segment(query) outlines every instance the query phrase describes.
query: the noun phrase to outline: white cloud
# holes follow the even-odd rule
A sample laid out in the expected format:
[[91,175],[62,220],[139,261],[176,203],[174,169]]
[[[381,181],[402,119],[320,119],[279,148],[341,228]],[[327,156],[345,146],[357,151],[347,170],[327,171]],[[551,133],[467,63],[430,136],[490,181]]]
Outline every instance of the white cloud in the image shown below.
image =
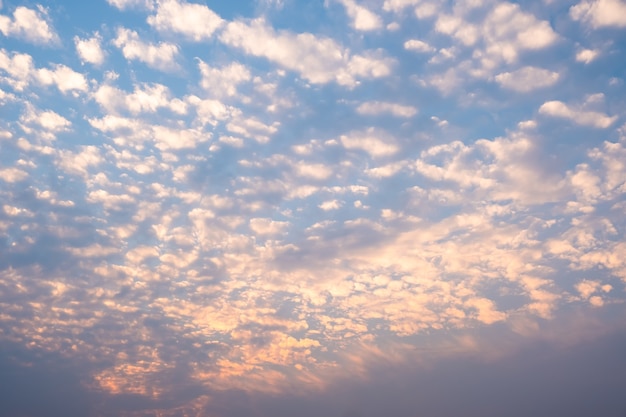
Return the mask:
[[28,178],[28,173],[18,168],[11,167],[7,168],[0,169],[0,180],[10,183],[18,182]]
[[507,72],[496,75],[495,79],[502,87],[519,92],[528,92],[553,85],[558,81],[560,77],[559,73],[536,67],[527,66],[512,72]]
[[290,223],[283,221],[275,221],[271,219],[267,218],[252,218],[249,223],[250,229],[258,235],[267,236],[275,235],[283,233]]
[[158,3],[158,7],[154,16],[150,16],[147,20],[148,24],[152,26],[159,31],[168,32],[179,33],[195,41],[199,41],[209,39],[223,24],[223,19],[205,5],[184,2],[180,2],[176,0],[163,0]]
[[129,60],[138,60],[153,68],[164,71],[171,71],[176,70],[179,66],[176,61],[178,54],[178,47],[172,43],[162,42],[158,44],[153,44],[142,41],[137,32],[124,28],[118,28],[116,37],[113,42],[114,45],[122,50],[124,57]]
[[409,118],[417,114],[417,110],[415,107],[386,102],[376,101],[369,101],[361,104],[357,107],[357,113],[364,115],[370,115],[391,114],[397,117]]
[[404,49],[413,51],[417,52],[426,53],[435,51],[435,49],[427,43],[423,41],[416,39],[412,39],[405,41],[403,45]]
[[300,161],[292,165],[297,175],[301,177],[310,178],[316,180],[326,180],[332,175],[333,171],[331,168],[326,165],[322,164],[311,164]]
[[57,163],[59,167],[68,173],[82,176],[87,179],[89,172],[89,168],[100,165],[104,160],[98,147],[94,146],[82,146],[79,152],[74,152],[66,150],[62,150],[59,154],[57,159]]
[[197,145],[210,139],[211,134],[192,129],[184,129],[172,128],[164,126],[154,126],[153,128],[154,138],[157,148],[162,151],[185,149],[197,147]]
[[69,130],[71,126],[71,122],[62,116],[52,110],[42,111],[37,111],[34,107],[29,105],[20,118],[20,121],[27,126],[31,126],[35,125],[45,130],[52,132],[60,132]]
[[590,63],[591,62],[597,58],[600,54],[600,50],[586,49],[582,49],[576,52],[576,61],[578,62],[582,62],[586,64]]
[[8,205],[4,204],[6,205],[3,205],[3,210],[8,216],[12,216],[13,217],[18,216],[33,217],[34,213],[31,211],[27,209]]
[[62,93],[66,93],[70,91],[79,91],[86,92],[88,89],[88,84],[83,74],[79,73],[64,65],[60,64],[54,66],[53,70],[44,68],[37,70],[36,77],[41,84],[50,85],[54,84]]
[[101,47],[101,37],[97,32],[94,37],[86,39],[82,39],[77,36],[74,37],[74,41],[77,52],[79,56],[83,62],[88,62],[95,65],[100,65],[104,62],[105,54]]
[[355,131],[340,137],[340,141],[345,148],[351,150],[360,150],[364,151],[374,158],[390,156],[398,152],[399,148],[398,146],[388,133],[372,128],[370,128],[364,131]]
[[202,76],[201,85],[210,95],[215,97],[230,96],[234,96],[237,92],[237,85],[251,79],[250,71],[242,64],[235,62],[221,68],[212,67],[200,60],[199,65],[200,72]]
[[59,38],[50,25],[48,21],[47,11],[40,5],[37,11],[23,6],[18,6],[13,13],[13,19],[0,14],[0,31],[6,36],[13,36],[37,44],[53,44],[59,42]]
[[513,62],[517,60],[520,50],[539,50],[554,44],[559,37],[553,30],[548,22],[539,20],[532,14],[522,11],[518,4],[506,3],[501,3],[494,8],[485,21],[478,29],[485,40],[486,54],[503,59],[507,62]]
[[271,125],[266,124],[256,118],[250,117],[237,117],[226,125],[228,131],[254,140],[260,143],[266,143],[270,141],[270,136],[277,132],[279,124],[277,121]]
[[379,16],[368,9],[356,3],[356,0],[338,0],[345,8],[348,15],[351,19],[351,26],[355,29],[361,31],[368,31],[380,29],[382,26],[382,21]]
[[593,28],[608,27],[626,27],[626,3],[620,0],[583,0],[578,4],[570,8],[570,15],[574,20],[583,22]]
[[179,99],[172,99],[169,88],[164,85],[156,83],[151,84],[145,83],[136,85],[135,84],[133,93],[127,93],[117,88],[107,84],[101,85],[93,94],[94,100],[104,109],[111,113],[117,113],[121,111],[126,111],[135,115],[141,113],[154,113],[162,108],[166,108],[178,114],[185,114],[187,110],[187,104]]
[[331,200],[323,202],[317,206],[319,207],[319,208],[325,211],[335,210],[339,209],[342,205],[341,202],[335,199],[336,200]]
[[385,0],[383,4],[383,10],[388,11],[399,12],[408,7],[417,5],[421,0]]
[[539,113],[554,117],[563,118],[567,119],[577,124],[599,128],[608,128],[617,120],[618,116],[609,116],[600,112],[575,109],[560,101],[550,101],[543,103],[539,109]]
[[367,52],[361,55],[353,55],[330,38],[321,38],[309,33],[296,34],[286,31],[277,32],[262,19],[256,19],[249,22],[237,21],[229,23],[219,37],[225,44],[242,49],[247,53],[256,56],[264,57],[286,68],[297,72],[310,82],[317,84],[327,83],[332,81],[351,87],[356,85],[359,78],[377,78],[384,77],[390,74],[393,62],[390,58],[383,58],[379,52]]
[[10,56],[5,50],[0,49],[0,68],[8,73],[11,77],[8,81],[16,91],[21,91],[27,87],[33,81],[39,84],[47,86],[54,85],[63,93],[80,91],[84,92],[88,90],[88,85],[84,75],[62,64],[58,64],[52,65],[52,69],[44,68],[35,69],[32,58],[29,54],[14,53]]
[[154,0],[107,0],[107,3],[121,10],[129,9],[131,8],[135,8],[151,10],[154,8]]

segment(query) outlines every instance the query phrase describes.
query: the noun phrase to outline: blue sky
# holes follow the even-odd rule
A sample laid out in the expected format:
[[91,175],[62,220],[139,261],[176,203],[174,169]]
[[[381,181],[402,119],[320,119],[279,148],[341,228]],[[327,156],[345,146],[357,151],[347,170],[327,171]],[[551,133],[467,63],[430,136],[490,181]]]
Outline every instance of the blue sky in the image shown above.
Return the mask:
[[19,2],[0,1],[0,352],[1,415],[12,416],[373,416],[622,416],[626,409],[620,390],[625,379],[626,188],[626,3],[621,0],[448,1],[410,0],[268,0],[194,3],[175,0],[135,0]]

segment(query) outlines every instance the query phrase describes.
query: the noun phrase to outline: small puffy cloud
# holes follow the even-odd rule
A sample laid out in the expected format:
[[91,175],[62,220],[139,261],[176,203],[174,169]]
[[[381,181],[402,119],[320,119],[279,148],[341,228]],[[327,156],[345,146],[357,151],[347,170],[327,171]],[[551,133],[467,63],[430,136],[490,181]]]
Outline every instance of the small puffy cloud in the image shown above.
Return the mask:
[[371,128],[363,131],[354,131],[340,137],[341,144],[347,149],[352,150],[360,150],[364,151],[374,158],[390,156],[398,152],[399,148],[395,141],[386,132]]
[[558,81],[560,77],[559,73],[550,71],[542,68],[527,66],[512,72],[507,72],[496,75],[495,79],[498,84],[507,89],[519,92],[528,92],[553,85]]
[[31,211],[27,209],[13,206],[4,204],[6,205],[3,205],[3,210],[6,215],[13,217],[20,216],[29,217],[33,217],[34,213]]
[[255,218],[250,220],[249,225],[251,230],[257,234],[265,236],[282,234],[289,225],[289,222],[279,221],[275,221],[271,219],[267,218]]
[[580,125],[598,128],[608,128],[617,120],[618,116],[609,116],[603,113],[592,111],[587,111],[573,108],[560,101],[548,101],[541,105],[538,113],[554,117],[564,118]]
[[41,84],[48,85],[55,85],[64,94],[70,91],[79,91],[86,92],[88,89],[88,85],[86,79],[83,74],[79,73],[64,65],[58,64],[52,69],[43,68],[36,71],[36,77]]
[[356,0],[338,0],[345,8],[348,15],[351,19],[350,23],[353,28],[360,31],[369,31],[379,29],[382,27],[382,21],[379,16],[368,9],[356,3]]
[[202,76],[201,85],[211,96],[219,97],[226,96],[234,96],[237,92],[237,85],[251,79],[250,71],[244,65],[235,62],[221,68],[212,67],[200,60],[199,65],[200,72]]
[[371,115],[390,114],[397,117],[409,118],[417,114],[417,110],[415,107],[386,102],[376,101],[369,101],[361,104],[357,107],[357,113],[364,115]]
[[82,146],[79,152],[75,152],[64,150],[59,153],[57,160],[57,165],[64,171],[68,173],[82,176],[86,178],[88,175],[89,168],[100,165],[104,160],[98,147],[94,146]]
[[405,41],[403,45],[404,49],[417,52],[423,53],[434,52],[436,49],[431,46],[427,43],[423,41],[416,39],[412,39]]
[[318,37],[310,33],[295,34],[288,31],[276,31],[262,19],[256,19],[249,22],[237,21],[229,23],[220,35],[220,40],[230,46],[241,49],[248,54],[265,58],[278,64],[283,67],[296,72],[309,81],[316,84],[322,84],[334,81],[341,85],[352,87],[356,85],[359,78],[377,78],[384,77],[390,74],[393,60],[380,56],[380,52],[367,52],[361,55],[351,55],[349,51],[338,44],[332,39],[324,37]]
[[64,65],[60,64],[53,65],[52,68],[35,68],[32,57],[28,54],[14,53],[10,55],[4,50],[0,50],[0,69],[5,71],[11,76],[8,80],[14,89],[18,91],[22,91],[33,82],[46,86],[50,85],[54,85],[63,93],[82,91],[84,92],[88,90],[88,84],[83,74],[79,73]]
[[135,115],[141,113],[153,113],[162,108],[166,108],[178,114],[185,114],[187,109],[187,105],[179,99],[172,99],[169,88],[161,84],[155,83],[152,84],[146,83],[134,85],[134,90],[131,94],[110,85],[106,84],[101,85],[93,94],[94,100],[104,109],[111,113],[117,113],[121,111],[126,111]]
[[602,27],[626,27],[626,2],[619,0],[584,0],[570,8],[570,15],[573,20],[580,21],[596,29]]
[[293,164],[294,171],[299,177],[303,177],[312,179],[317,180],[325,180],[329,178],[333,173],[332,169],[328,166],[323,164],[309,164],[301,162]]
[[20,122],[27,126],[36,126],[39,128],[55,133],[69,130],[71,126],[71,122],[62,116],[52,110],[40,111],[29,105],[20,118]]
[[600,51],[591,49],[580,49],[576,54],[576,61],[578,62],[582,62],[586,64],[590,63],[594,60],[600,55]]
[[152,10],[154,7],[154,0],[107,0],[108,4],[117,8],[118,9],[122,10],[134,8]]
[[164,71],[173,71],[179,67],[176,61],[178,54],[178,47],[173,44],[165,42],[154,44],[142,41],[137,32],[124,28],[118,28],[116,37],[113,42],[114,45],[122,50],[124,57],[129,60],[138,60],[153,68]]
[[336,210],[340,208],[341,206],[341,202],[335,199],[333,200],[326,201],[318,205],[319,208],[325,211]]
[[417,5],[422,0],[385,0],[383,4],[383,10],[388,11],[399,12],[408,7]]
[[82,39],[77,36],[74,37],[74,41],[77,52],[79,56],[83,62],[87,62],[96,65],[100,65],[104,62],[105,54],[101,47],[101,38],[97,32],[94,37],[86,39]]
[[178,33],[183,35],[190,39],[197,41],[208,39],[223,25],[223,19],[205,5],[188,3],[175,0],[159,1],[155,15],[148,17],[147,23],[159,31]]
[[211,135],[208,133],[203,133],[197,130],[191,129],[177,129],[164,126],[155,126],[153,129],[153,137],[156,143],[156,147],[161,151],[176,150],[194,148],[200,143],[204,142],[210,139]]
[[12,183],[18,182],[28,178],[28,173],[18,168],[12,167],[0,169],[0,180],[5,182]]
[[[534,15],[521,10],[519,4],[507,3],[501,3],[495,7],[481,26],[477,29],[485,41],[485,51],[488,56],[508,62],[516,62],[520,50],[536,50],[543,49],[555,43],[558,37],[547,21],[538,20]],[[464,29],[461,25],[457,30],[463,33]]]
[[36,10],[21,6],[16,8],[12,18],[0,14],[0,30],[6,37],[10,36],[19,38],[35,44],[53,44],[59,42],[59,38],[49,23],[46,9],[41,6]]

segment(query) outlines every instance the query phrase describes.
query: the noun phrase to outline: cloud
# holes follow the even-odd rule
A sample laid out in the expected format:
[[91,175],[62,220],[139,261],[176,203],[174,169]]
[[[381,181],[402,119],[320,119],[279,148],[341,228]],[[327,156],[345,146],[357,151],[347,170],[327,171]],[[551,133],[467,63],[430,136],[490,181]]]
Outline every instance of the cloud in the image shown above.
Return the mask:
[[426,53],[435,51],[435,48],[434,48],[425,42],[417,39],[412,39],[405,41],[403,45],[404,49],[422,53]]
[[154,7],[154,0],[106,0],[108,4],[122,10],[130,9],[134,8],[152,10]]
[[9,82],[15,90],[21,91],[28,87],[30,83],[34,82],[44,86],[55,85],[62,93],[75,92],[86,92],[88,89],[88,84],[83,74],[77,72],[62,64],[53,64],[52,69],[46,68],[35,68],[32,58],[29,54],[14,53],[10,55],[4,50],[0,50],[0,69],[4,70],[10,75]]
[[68,120],[52,110],[40,111],[31,106],[27,106],[26,110],[20,118],[20,122],[29,127],[36,126],[47,131],[55,133],[66,131],[71,127],[72,123]]
[[187,104],[181,100],[172,98],[169,88],[164,85],[155,83],[151,84],[144,84],[134,85],[134,89],[132,93],[128,93],[110,85],[106,84],[102,84],[98,89],[93,92],[93,99],[104,109],[110,113],[116,114],[120,112],[128,112],[134,115],[142,113],[155,113],[160,109],[165,108],[177,114],[185,114],[187,111]]
[[265,58],[285,68],[296,72],[309,81],[316,84],[323,84],[333,81],[345,86],[354,87],[360,78],[364,79],[385,77],[390,74],[393,61],[389,58],[384,57],[381,53],[368,51],[360,55],[353,55],[330,38],[316,36],[309,33],[295,34],[284,30],[277,32],[262,19],[256,19],[248,22],[236,21],[228,23],[220,35],[220,40],[229,46],[241,49],[248,54]]
[[27,172],[21,169],[13,167],[5,168],[0,169],[0,179],[5,182],[12,183],[19,182],[25,180],[29,176]]
[[580,49],[576,54],[576,61],[578,62],[582,62],[586,64],[590,63],[591,62],[597,58],[600,54],[600,50],[586,49]]
[[370,31],[380,29],[382,26],[382,21],[380,17],[368,9],[360,5],[354,0],[338,0],[345,8],[347,13],[351,20],[350,24],[355,29],[361,31]]
[[567,119],[579,125],[594,127],[601,129],[605,129],[609,127],[617,120],[618,116],[609,116],[603,113],[592,111],[587,111],[573,108],[565,103],[557,100],[546,102],[540,106],[539,113],[554,117]]
[[271,235],[275,235],[283,233],[288,226],[289,226],[289,222],[280,221],[276,221],[271,219],[265,218],[255,218],[250,220],[249,224],[252,231],[257,234],[262,236]]
[[103,63],[105,58],[105,54],[101,47],[101,36],[96,32],[94,37],[86,39],[82,39],[77,36],[74,37],[74,41],[77,52],[82,61],[90,63],[97,66]]
[[524,93],[554,85],[558,81],[560,77],[559,73],[550,71],[542,68],[526,66],[513,72],[507,72],[498,74],[495,78],[496,82],[504,88]]
[[113,44],[122,50],[124,57],[129,60],[138,60],[153,68],[163,71],[170,72],[176,70],[179,66],[177,59],[179,51],[178,47],[172,43],[162,42],[158,44],[153,44],[142,41],[136,31],[124,28],[117,28],[117,37],[113,40]]
[[620,0],[584,0],[570,8],[570,15],[573,20],[581,22],[595,29],[605,27],[626,27],[626,3]]
[[[9,415],[242,416],[470,415],[586,414],[585,401],[595,397],[597,415],[618,415],[622,410],[622,337],[603,339],[604,334],[624,334],[626,266],[626,127],[624,118],[623,45],[587,36],[590,23],[572,24],[563,30],[571,5],[543,8],[521,2],[408,0],[320,2],[267,1],[209,9],[206,2],[117,0],[100,17],[98,33],[75,9],[66,9],[58,54],[9,37],[0,55],[0,349],[1,404]],[[66,394],[46,384],[54,375],[66,377],[86,408],[65,407]],[[595,378],[571,378],[563,368]],[[571,402],[567,397],[572,391],[589,393]],[[549,373],[552,384],[536,385]]]
[[159,2],[156,10],[156,14],[148,17],[147,22],[157,30],[161,32],[169,32],[177,34],[181,34],[190,39],[197,42],[211,38],[216,31],[223,26],[224,22],[219,16],[205,5],[184,2],[180,2],[176,0],[165,0]]
[[23,6],[19,6],[14,10],[12,19],[4,15],[0,15],[0,31],[6,36],[13,36],[35,44],[42,44],[49,45],[59,43],[59,38],[49,23],[47,10],[40,5],[36,11]]
[[104,160],[98,147],[94,146],[82,146],[79,152],[61,151],[58,156],[57,163],[62,170],[68,173],[83,176],[84,178],[88,178],[90,168],[100,165]]
[[399,12],[408,7],[417,5],[422,0],[385,0],[383,4],[383,10],[388,11]]
[[387,113],[397,117],[408,118],[412,117],[417,114],[417,110],[415,107],[386,102],[374,101],[369,101],[360,104],[357,108],[357,113],[364,115],[378,115]]
[[233,96],[237,93],[237,85],[250,80],[251,76],[250,71],[244,65],[235,62],[221,68],[214,68],[199,59],[199,67],[202,78],[200,84],[212,97]]
[[371,128],[363,131],[353,131],[340,137],[341,144],[348,150],[360,150],[364,151],[372,157],[375,158],[391,156],[399,151],[399,147],[398,146],[388,133]]

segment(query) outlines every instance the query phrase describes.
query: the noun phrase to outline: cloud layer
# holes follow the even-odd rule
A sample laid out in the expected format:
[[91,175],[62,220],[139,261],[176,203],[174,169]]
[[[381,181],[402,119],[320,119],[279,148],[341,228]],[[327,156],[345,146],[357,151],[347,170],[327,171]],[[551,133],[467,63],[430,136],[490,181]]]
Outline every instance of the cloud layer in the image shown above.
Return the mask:
[[[444,400],[455,396],[469,416],[507,414],[506,404],[496,401],[507,382],[517,415],[582,414],[578,393],[585,389],[602,414],[621,413],[616,386],[623,386],[623,328],[626,275],[626,131],[622,44],[605,40],[623,35],[622,1],[583,1],[569,7],[539,2],[438,2],[407,0],[251,3],[212,5],[179,1],[106,1],[88,18],[67,5],[1,7],[0,11],[0,344],[7,353],[0,363],[10,377],[0,377],[11,415],[236,416],[242,415],[433,416],[462,413]],[[584,366],[596,349],[608,354],[596,362],[607,383],[592,384],[602,374]],[[38,402],[24,401],[30,381],[41,381]],[[74,399],[50,381],[57,375],[82,396]],[[465,381],[483,401],[469,398],[457,381]],[[522,392],[532,392],[536,408],[521,405]],[[542,383],[554,373],[555,384]]]

